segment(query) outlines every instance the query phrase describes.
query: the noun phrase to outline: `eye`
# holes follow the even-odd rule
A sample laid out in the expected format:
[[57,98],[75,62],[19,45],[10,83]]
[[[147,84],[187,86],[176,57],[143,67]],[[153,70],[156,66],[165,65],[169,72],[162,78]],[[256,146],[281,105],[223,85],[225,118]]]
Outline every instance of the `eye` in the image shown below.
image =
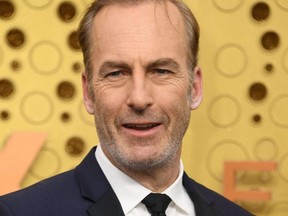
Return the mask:
[[118,77],[123,75],[125,74],[121,71],[116,71],[108,73],[105,77]]
[[155,69],[154,72],[159,75],[162,76],[163,75],[167,75],[172,73],[172,72],[166,69]]

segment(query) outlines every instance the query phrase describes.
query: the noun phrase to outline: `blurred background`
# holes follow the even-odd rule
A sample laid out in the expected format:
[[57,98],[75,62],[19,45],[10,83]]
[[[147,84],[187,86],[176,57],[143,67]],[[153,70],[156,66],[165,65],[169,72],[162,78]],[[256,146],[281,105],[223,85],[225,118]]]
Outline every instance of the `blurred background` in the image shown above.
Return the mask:
[[[236,190],[245,191],[271,192],[271,197],[266,200],[232,200],[258,215],[285,216],[288,211],[288,47],[288,0],[185,0],[198,19],[201,30],[199,61],[204,77],[204,101],[198,110],[192,112],[190,127],[185,137],[182,157],[186,171],[191,177],[219,193],[224,194],[225,182],[224,174],[225,162],[272,162],[277,164],[276,169],[259,171],[242,171],[236,173]],[[73,168],[81,161],[90,148],[98,143],[93,118],[87,114],[82,104],[81,75],[83,69],[82,56],[77,39],[77,27],[85,9],[92,0],[0,0],[0,195],[27,186],[40,180]]]

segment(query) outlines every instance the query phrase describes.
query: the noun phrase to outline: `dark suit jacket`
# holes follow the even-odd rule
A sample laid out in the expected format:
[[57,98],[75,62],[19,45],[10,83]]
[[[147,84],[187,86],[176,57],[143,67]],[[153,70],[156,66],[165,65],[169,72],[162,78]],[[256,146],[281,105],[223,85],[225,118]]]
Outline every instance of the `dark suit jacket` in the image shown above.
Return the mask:
[[[81,163],[74,169],[51,178],[42,181],[34,185],[16,192],[0,197],[0,216],[88,216],[124,216],[120,203],[97,162],[94,155],[95,149],[94,147]],[[183,184],[194,203],[197,216],[247,216],[251,214],[214,192],[197,183],[184,174],[183,180]]]

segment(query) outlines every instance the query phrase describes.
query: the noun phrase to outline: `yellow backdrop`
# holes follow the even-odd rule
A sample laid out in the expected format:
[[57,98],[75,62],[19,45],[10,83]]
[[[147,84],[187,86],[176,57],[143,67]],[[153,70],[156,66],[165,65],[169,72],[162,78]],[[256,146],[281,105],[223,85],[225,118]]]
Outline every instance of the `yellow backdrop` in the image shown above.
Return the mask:
[[[204,100],[200,108],[192,113],[191,123],[184,140],[183,158],[187,173],[198,181],[218,192],[223,194],[224,182],[224,163],[228,161],[247,161],[262,162],[273,161],[277,163],[277,169],[273,171],[257,171],[241,172],[237,174],[237,190],[271,191],[272,197],[267,201],[238,201],[238,203],[258,215],[285,216],[288,211],[288,94],[288,0],[265,0],[257,1],[235,0],[186,0],[198,18],[201,27],[200,62],[204,77]],[[4,161],[4,156],[12,145],[10,138],[21,132],[44,132],[47,136],[41,149],[35,152],[35,160],[25,169],[29,169],[19,179],[21,187],[25,187],[40,180],[72,168],[79,163],[92,146],[98,143],[92,116],[87,115],[83,107],[80,80],[83,69],[82,58],[77,41],[76,30],[84,9],[91,0],[69,0],[65,1],[47,0],[0,0],[0,164],[0,191],[9,191],[9,187],[4,179],[9,179],[9,169],[16,167],[22,169],[18,159],[26,156],[31,148],[28,141],[18,142],[14,147],[20,152]]]

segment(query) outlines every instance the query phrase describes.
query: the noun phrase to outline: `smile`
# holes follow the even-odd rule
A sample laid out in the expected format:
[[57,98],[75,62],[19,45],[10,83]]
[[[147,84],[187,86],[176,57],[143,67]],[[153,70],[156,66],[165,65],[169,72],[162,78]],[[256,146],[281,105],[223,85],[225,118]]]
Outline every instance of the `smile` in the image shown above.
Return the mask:
[[136,130],[142,131],[149,130],[160,125],[160,123],[151,123],[149,124],[124,124],[123,126],[126,128]]

